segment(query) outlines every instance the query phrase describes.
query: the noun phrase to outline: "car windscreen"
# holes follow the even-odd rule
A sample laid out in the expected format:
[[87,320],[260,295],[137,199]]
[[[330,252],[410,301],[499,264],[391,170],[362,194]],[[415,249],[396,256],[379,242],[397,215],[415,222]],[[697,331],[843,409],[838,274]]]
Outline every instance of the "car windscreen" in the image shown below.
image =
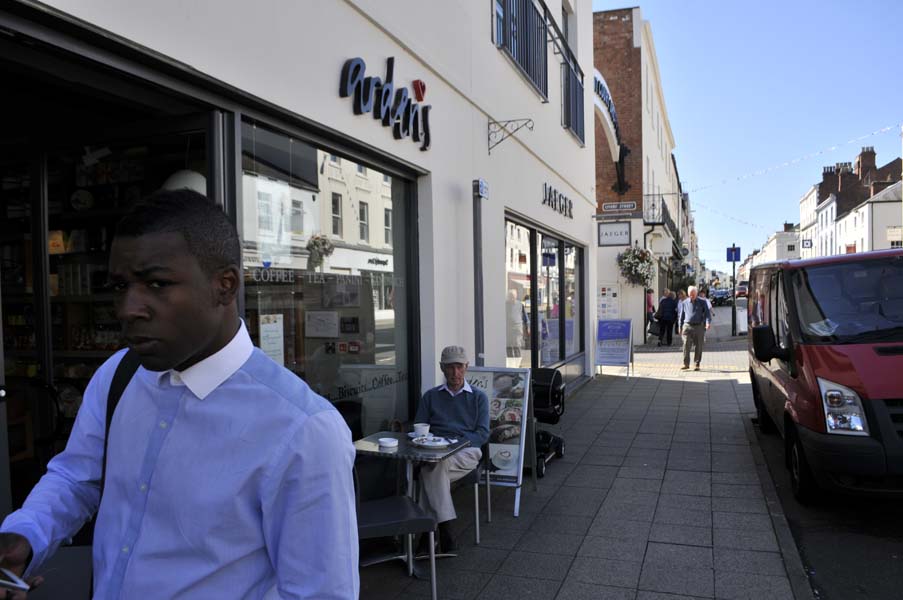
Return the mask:
[[808,342],[841,343],[903,342],[903,257],[895,256],[884,258],[810,267],[793,271],[791,278],[802,334]]

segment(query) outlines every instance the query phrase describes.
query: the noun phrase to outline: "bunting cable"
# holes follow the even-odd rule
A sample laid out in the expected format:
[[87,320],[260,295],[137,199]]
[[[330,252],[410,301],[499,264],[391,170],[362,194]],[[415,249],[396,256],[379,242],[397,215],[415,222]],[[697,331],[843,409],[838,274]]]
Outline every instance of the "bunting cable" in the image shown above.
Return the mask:
[[732,178],[726,178],[718,182],[692,189],[691,193],[696,192],[731,183],[736,182],[763,175],[779,170],[790,167],[802,162],[834,151],[843,146],[851,145],[869,138],[895,130],[899,130],[903,127],[903,123],[887,126],[866,134],[853,138],[843,143],[839,143],[794,159],[762,169]]

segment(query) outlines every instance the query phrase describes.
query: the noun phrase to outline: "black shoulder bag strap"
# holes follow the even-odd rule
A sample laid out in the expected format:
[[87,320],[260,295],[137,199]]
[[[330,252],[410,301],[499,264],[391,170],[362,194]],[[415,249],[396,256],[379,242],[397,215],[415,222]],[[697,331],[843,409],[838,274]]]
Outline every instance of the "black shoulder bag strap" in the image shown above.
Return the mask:
[[140,365],[138,354],[130,350],[123,357],[114,373],[108,393],[106,407],[104,446],[102,458],[102,469],[100,483],[100,498],[102,499],[105,482],[106,464],[109,436],[114,413],[121,397]]
[[[140,362],[136,353],[128,351],[123,357],[116,369],[107,396],[105,425],[104,444],[102,457],[101,477],[99,482],[100,492],[98,503],[98,509],[104,491],[108,442],[111,425],[115,410],[123,393],[140,365]],[[80,546],[92,545],[96,518],[96,513],[73,538],[73,545]]]

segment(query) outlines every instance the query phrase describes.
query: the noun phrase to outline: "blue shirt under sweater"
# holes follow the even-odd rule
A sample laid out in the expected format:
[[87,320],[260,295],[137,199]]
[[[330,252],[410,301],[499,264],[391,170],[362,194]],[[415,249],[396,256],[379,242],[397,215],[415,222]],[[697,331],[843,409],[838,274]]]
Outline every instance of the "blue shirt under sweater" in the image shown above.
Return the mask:
[[456,438],[462,437],[470,441],[471,446],[479,448],[489,440],[489,422],[488,399],[483,391],[473,388],[465,382],[464,387],[453,397],[444,384],[426,392],[421,399],[414,421],[431,423],[430,432],[440,436]]

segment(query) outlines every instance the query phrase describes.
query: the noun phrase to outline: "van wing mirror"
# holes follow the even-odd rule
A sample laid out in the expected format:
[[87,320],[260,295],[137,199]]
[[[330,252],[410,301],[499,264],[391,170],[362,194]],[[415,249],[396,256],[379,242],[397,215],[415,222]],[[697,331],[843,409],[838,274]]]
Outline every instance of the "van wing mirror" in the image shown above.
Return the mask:
[[769,362],[774,356],[774,351],[776,348],[776,343],[773,331],[769,325],[760,325],[752,328],[752,334],[753,348],[756,359],[762,362]]
[[773,358],[777,358],[786,362],[790,360],[790,351],[777,345],[775,337],[771,326],[767,325],[762,325],[753,327],[752,332],[753,350],[757,359],[762,362],[768,362]]

